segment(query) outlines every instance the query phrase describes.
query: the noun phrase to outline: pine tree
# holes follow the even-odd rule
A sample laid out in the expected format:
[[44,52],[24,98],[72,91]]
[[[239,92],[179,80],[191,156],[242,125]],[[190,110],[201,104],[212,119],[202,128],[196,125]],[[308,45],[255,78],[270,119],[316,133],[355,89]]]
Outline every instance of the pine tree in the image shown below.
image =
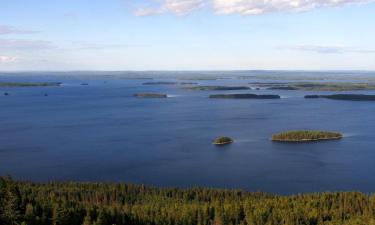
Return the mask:
[[83,225],[91,225],[92,223],[91,217],[88,212],[87,215],[86,215],[82,224]]
[[21,199],[19,190],[16,184],[9,178],[8,177],[4,178],[0,177],[0,224],[3,225],[12,225],[17,224],[19,223],[20,215],[20,205]]
[[32,225],[37,224],[35,220],[36,220],[36,215],[34,213],[34,209],[32,204],[28,203],[26,206],[24,218],[25,221],[24,222],[28,225]]
[[69,213],[67,209],[64,206],[56,205],[55,206],[53,209],[52,222],[53,225],[68,225],[69,223]]
[[96,223],[94,224],[99,225],[107,225],[106,221],[106,217],[104,211],[102,210],[101,209],[96,220]]

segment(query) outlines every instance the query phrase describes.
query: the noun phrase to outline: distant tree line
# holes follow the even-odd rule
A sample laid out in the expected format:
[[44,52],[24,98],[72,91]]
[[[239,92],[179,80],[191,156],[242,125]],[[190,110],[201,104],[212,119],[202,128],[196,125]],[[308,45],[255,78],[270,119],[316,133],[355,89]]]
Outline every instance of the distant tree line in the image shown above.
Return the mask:
[[16,182],[6,177],[0,177],[0,225],[109,225],[113,224],[120,225],[214,225],[319,225],[375,225],[375,195],[368,195],[357,192],[324,193],[302,194],[287,196],[272,195],[258,192],[253,193],[236,190],[221,190],[205,188],[193,188],[187,189],[146,187],[142,185],[125,184],[57,182],[43,184],[28,182]]

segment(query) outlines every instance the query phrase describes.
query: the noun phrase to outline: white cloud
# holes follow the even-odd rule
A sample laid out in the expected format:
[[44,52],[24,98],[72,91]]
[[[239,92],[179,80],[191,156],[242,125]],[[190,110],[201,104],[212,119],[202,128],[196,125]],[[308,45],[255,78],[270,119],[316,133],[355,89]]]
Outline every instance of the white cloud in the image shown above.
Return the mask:
[[313,10],[318,8],[331,7],[336,7],[348,5],[361,4],[375,2],[375,0],[164,0],[158,7],[150,8],[140,8],[134,13],[138,16],[144,16],[165,13],[172,13],[179,16],[185,15],[205,5],[210,6],[218,14],[229,14],[252,15],[257,15],[266,13],[281,12],[297,12]]
[[1,26],[0,24],[0,35],[13,34],[29,34],[38,33],[39,31],[24,30],[9,26]]
[[302,51],[313,52],[323,54],[342,54],[349,53],[366,54],[370,54],[375,53],[375,50],[369,49],[365,49],[349,47],[341,46],[328,46],[310,45],[302,45],[298,46],[295,46],[287,48],[293,50]]
[[174,14],[178,16],[182,16],[187,14],[194,10],[195,10],[199,8],[203,5],[203,0],[164,0],[162,4],[159,6],[155,8],[142,8],[138,9],[135,13],[136,16],[146,16],[155,14],[170,13]]
[[294,12],[307,11],[319,8],[328,7],[335,7],[347,5],[352,4],[357,4],[373,2],[373,0],[213,0],[213,6],[216,13],[221,14],[230,14],[237,13],[243,15],[255,15],[267,13],[278,12]]
[[6,56],[0,55],[0,64],[12,63],[17,61],[17,57],[10,56]]

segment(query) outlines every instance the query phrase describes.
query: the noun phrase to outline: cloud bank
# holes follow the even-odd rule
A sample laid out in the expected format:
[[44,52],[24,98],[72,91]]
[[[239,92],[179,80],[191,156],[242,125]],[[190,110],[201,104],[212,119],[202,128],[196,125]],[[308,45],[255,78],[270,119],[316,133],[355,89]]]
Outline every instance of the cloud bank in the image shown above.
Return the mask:
[[24,30],[9,26],[4,26],[0,25],[0,35],[15,34],[30,34],[39,33],[39,31]]
[[0,39],[0,49],[20,50],[35,50],[50,49],[55,47],[53,46],[52,46],[51,42],[47,41],[35,40],[12,39]]
[[3,64],[16,62],[17,58],[15,57],[10,56],[6,56],[0,55],[0,64]]
[[156,7],[141,8],[136,11],[134,15],[141,16],[146,16],[155,14],[170,13],[179,16],[185,15],[204,6],[212,8],[215,13],[221,15],[229,14],[252,15],[257,15],[276,12],[295,12],[308,11],[320,8],[345,6],[346,5],[363,4],[375,2],[375,0],[164,0]]

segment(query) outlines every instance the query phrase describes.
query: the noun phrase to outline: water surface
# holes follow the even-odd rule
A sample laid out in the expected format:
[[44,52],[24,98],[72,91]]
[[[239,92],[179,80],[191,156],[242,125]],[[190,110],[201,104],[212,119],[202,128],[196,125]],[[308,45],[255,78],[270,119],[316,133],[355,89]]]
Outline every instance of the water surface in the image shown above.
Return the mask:
[[[4,88],[0,88],[0,175],[9,174],[16,178],[37,181],[60,180],[91,181],[108,181],[142,183],[149,185],[186,187],[197,186],[228,188],[240,188],[253,191],[258,190],[286,194],[300,192],[356,190],[373,193],[375,186],[375,102],[338,101],[326,99],[303,99],[304,94],[316,94],[317,92],[266,90],[225,91],[224,93],[280,94],[282,99],[258,100],[209,99],[207,95],[224,91],[193,91],[185,89],[180,85],[141,85],[150,80],[121,78],[121,76],[98,76],[48,75],[2,74],[0,81],[63,81],[62,87]],[[272,143],[269,139],[273,133],[293,129],[313,129],[339,131],[346,137],[341,140],[299,144]],[[258,77],[238,79],[225,75],[231,79],[205,80],[188,80],[203,85],[245,85],[250,82],[260,81]],[[166,99],[140,99],[132,96],[138,92],[161,92],[172,96]],[[235,141],[232,145],[221,147],[212,146],[211,141],[219,135],[231,136]],[[154,81],[169,81],[186,82],[167,77],[156,77]],[[2,96],[5,91],[10,96]],[[83,81],[90,85],[82,86]],[[370,91],[357,93],[375,93]]]

